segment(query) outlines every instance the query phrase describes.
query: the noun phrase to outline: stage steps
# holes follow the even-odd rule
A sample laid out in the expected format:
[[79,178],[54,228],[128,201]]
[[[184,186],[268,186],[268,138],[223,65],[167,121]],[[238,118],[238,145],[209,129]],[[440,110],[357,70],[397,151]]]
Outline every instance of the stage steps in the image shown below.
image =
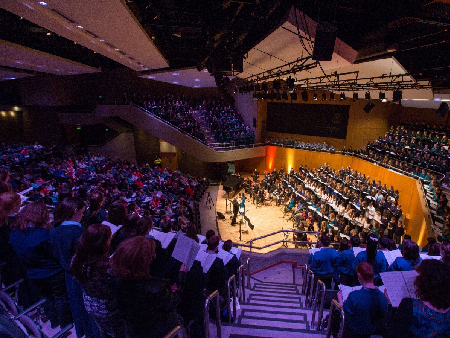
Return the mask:
[[[310,329],[310,324],[313,310],[304,308],[304,304],[305,296],[301,294],[301,275],[300,270],[298,274],[300,278],[296,278],[296,285],[292,284],[292,264],[280,263],[256,274],[251,279],[251,288],[246,290],[246,302],[240,304],[240,309],[233,324],[226,323],[222,323],[222,338],[296,338],[300,337],[311,338],[318,338],[325,337],[325,332]],[[211,324],[210,329],[211,337],[217,337],[215,325]]]

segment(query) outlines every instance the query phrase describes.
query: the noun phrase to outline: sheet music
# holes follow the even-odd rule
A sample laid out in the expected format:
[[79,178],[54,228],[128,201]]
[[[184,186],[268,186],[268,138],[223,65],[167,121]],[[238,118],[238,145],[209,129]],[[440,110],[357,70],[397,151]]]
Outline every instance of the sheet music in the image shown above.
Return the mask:
[[407,298],[416,298],[414,285],[413,284],[415,279],[418,274],[415,270],[411,271],[402,271],[388,272],[380,273],[383,282],[387,290],[388,295],[391,302],[392,306],[398,307],[402,299]]
[[366,251],[366,248],[358,247],[353,247],[352,249],[354,253],[355,257],[361,252]]
[[179,235],[173,252],[172,257],[181,262],[185,264],[188,272],[192,266],[195,259],[200,249],[200,245],[192,239],[182,234],[183,235]]
[[161,243],[162,248],[166,249],[174,237],[175,237],[176,233],[171,232],[167,233],[165,233],[152,229],[152,230],[149,234],[155,238],[155,239],[160,241]]
[[105,221],[102,222],[103,225],[107,225],[111,230],[111,235],[114,235],[121,227],[121,225],[118,226],[109,222]]
[[201,243],[207,238],[205,236],[201,235],[198,234],[197,236],[199,239],[199,243]]
[[420,253],[420,257],[424,260],[429,259],[435,259],[440,260],[441,258],[441,256],[430,256],[426,253]]
[[311,248],[313,249],[309,249],[309,253],[313,255],[317,252],[321,250],[321,248]]
[[402,257],[401,251],[397,249],[398,250],[386,251],[382,251],[386,258],[387,262],[389,266],[394,262],[396,258],[401,257]]
[[203,269],[203,272],[206,273],[208,272],[215,260],[215,258],[218,256],[215,254],[209,254],[202,250],[199,250],[196,255],[195,260],[200,262]]
[[[339,288],[342,292],[343,301],[345,302],[351,292],[358,290],[359,290],[363,287],[361,285],[353,287],[351,287],[343,285],[339,285]],[[379,290],[384,293],[385,287],[386,286],[382,286],[378,287]]]

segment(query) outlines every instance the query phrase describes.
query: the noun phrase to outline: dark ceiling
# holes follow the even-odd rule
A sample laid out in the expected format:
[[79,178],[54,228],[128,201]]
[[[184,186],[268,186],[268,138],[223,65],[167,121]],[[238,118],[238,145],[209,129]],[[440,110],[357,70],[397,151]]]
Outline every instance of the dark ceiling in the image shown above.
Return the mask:
[[[450,5],[446,1],[414,0],[233,0],[126,0],[127,5],[142,25],[166,59],[172,69],[191,67],[206,68],[213,73],[228,69],[232,63],[235,69],[242,65],[242,58],[247,52],[281,24],[293,5],[317,22],[325,21],[334,24],[338,29],[337,36],[358,51],[357,62],[392,56],[396,57],[409,73],[414,74],[416,79],[430,80],[435,87],[450,88],[450,59],[449,55],[450,31]],[[0,10],[0,38],[102,69],[111,69],[123,66],[105,57],[55,34],[48,35],[46,30],[3,10]]]

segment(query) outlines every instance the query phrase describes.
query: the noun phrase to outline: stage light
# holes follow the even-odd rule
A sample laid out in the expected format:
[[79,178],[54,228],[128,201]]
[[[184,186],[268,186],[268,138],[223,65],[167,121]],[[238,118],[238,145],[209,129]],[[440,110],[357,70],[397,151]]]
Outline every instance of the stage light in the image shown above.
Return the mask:
[[384,92],[380,92],[379,94],[379,98],[380,100],[384,100],[385,98],[385,93]]
[[273,85],[273,89],[275,90],[279,90],[280,88],[280,81],[278,80],[274,80],[272,84]]
[[400,102],[402,99],[402,91],[400,90],[394,90],[393,93],[393,101],[396,102]]
[[41,5],[43,6],[46,6],[48,4],[45,2],[41,1],[37,3]]
[[263,82],[261,86],[261,87],[263,91],[267,91],[268,90],[268,86],[266,82]]
[[254,101],[258,100],[258,95],[255,91],[253,94],[253,100],[256,100]]
[[11,117],[15,117],[15,112],[14,111],[10,111],[10,115]]
[[261,89],[261,87],[259,83],[256,83],[255,85],[255,89],[256,91],[260,91]]
[[332,101],[330,100],[335,100],[335,97],[333,91],[332,93],[331,91],[329,100]]
[[294,89],[295,84],[295,80],[290,77],[292,76],[289,76],[286,80],[289,91],[292,92]]
[[275,95],[275,99],[277,100],[281,100],[281,93],[280,92],[276,92]]
[[365,98],[366,100],[370,100],[371,98],[370,92],[366,92],[365,94]]
[[317,93],[315,93],[313,94],[313,98],[316,102],[318,100],[318,96]]
[[283,101],[284,100],[288,100],[288,93],[285,91],[283,91],[282,96]]
[[346,100],[345,99],[345,93],[342,92],[340,95],[340,101]]
[[327,100],[327,96],[326,93],[322,93],[322,101],[326,101]]
[[359,96],[357,92],[354,92],[353,95],[353,102],[355,102],[355,100],[359,99]]
[[6,116],[6,112],[5,111],[1,111],[1,116],[4,117]]
[[305,90],[303,90],[301,94],[303,101],[307,102],[308,100],[308,92]]
[[297,93],[298,92],[294,91],[291,93],[290,94],[291,101],[296,101],[297,99]]

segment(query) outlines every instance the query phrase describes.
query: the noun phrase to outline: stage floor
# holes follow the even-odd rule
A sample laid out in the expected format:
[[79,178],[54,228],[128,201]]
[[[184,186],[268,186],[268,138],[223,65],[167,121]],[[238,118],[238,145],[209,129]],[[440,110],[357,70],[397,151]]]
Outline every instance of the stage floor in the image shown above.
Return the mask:
[[[220,235],[223,241],[230,239],[234,242],[245,244],[249,244],[249,240],[262,236],[284,229],[293,230],[293,222],[289,219],[288,214],[283,218],[283,206],[275,206],[275,204],[256,207],[252,202],[248,194],[245,194],[246,200],[245,206],[246,206],[245,214],[254,226],[254,230],[248,229],[248,233],[242,233],[242,238],[240,241],[239,230],[239,221],[241,217],[238,213],[237,221],[238,223],[234,226],[231,225],[232,217],[232,205],[230,208],[230,201],[228,201],[228,208],[226,206],[227,195],[222,186],[220,186],[218,193],[216,207],[216,211],[223,213],[226,216],[224,220],[218,219],[218,224]],[[276,242],[283,239],[283,233],[279,233],[253,242],[253,246],[261,247],[268,244]],[[252,248],[252,252],[267,253],[283,246],[281,243],[259,250]],[[288,245],[289,248],[295,248],[294,244],[290,243]],[[288,239],[292,241],[293,237],[291,232]],[[242,249],[247,251],[250,249],[242,246]],[[238,192],[244,193],[243,189]],[[312,236],[309,240],[313,240]],[[226,209],[229,209],[227,214]]]

